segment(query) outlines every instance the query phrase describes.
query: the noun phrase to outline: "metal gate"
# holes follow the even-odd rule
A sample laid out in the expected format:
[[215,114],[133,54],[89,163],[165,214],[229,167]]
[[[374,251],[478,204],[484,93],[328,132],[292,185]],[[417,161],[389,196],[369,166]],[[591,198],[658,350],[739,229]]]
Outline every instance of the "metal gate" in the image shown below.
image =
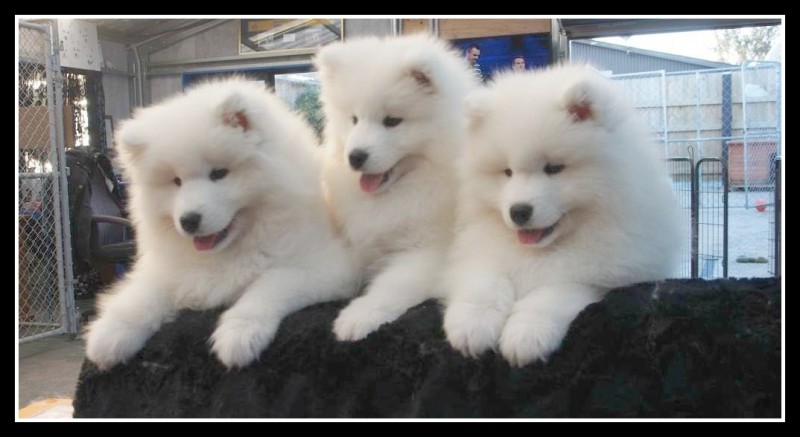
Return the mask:
[[17,153],[18,191],[17,245],[18,251],[18,338],[20,342],[62,333],[77,333],[77,326],[72,279],[71,252],[64,145],[64,121],[59,53],[56,49],[57,31],[55,23],[37,24],[24,22],[19,24],[18,91],[19,128]]
[[692,277],[710,279],[718,277],[727,278],[729,265],[728,250],[728,193],[727,170],[723,161],[716,158],[703,158],[696,162],[692,188],[692,206],[693,216],[691,233],[692,237]]
[[[720,277],[764,277],[778,274],[780,261],[774,248],[780,245],[780,222],[776,219],[775,188],[780,182],[776,165],[781,156],[781,72],[779,62],[747,62],[740,67],[667,73],[662,71],[616,75],[612,77],[634,105],[647,126],[652,140],[662,148],[664,159],[671,160],[670,172],[675,190],[684,190],[688,181],[693,181],[695,205],[692,228],[691,274],[684,269],[681,276]],[[688,159],[696,166],[674,165],[682,159]]]

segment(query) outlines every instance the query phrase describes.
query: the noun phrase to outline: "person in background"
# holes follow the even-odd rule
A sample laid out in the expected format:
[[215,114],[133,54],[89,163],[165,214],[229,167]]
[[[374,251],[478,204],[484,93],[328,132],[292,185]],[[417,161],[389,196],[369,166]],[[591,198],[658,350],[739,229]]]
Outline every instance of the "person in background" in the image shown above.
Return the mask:
[[512,70],[516,72],[521,72],[525,70],[526,69],[525,60],[523,56],[521,55],[517,55],[513,58],[512,65]]
[[469,64],[476,78],[480,83],[484,82],[483,72],[482,71],[478,60],[480,56],[481,50],[478,44],[472,43],[465,49],[465,58]]

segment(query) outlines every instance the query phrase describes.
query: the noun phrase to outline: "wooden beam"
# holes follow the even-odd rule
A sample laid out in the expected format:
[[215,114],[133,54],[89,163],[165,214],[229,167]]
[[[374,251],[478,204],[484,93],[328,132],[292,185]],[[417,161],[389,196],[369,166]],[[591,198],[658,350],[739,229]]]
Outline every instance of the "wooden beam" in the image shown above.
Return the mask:
[[459,39],[524,34],[549,33],[551,29],[551,20],[547,19],[443,19],[439,21],[439,36],[445,39]]
[[428,19],[402,19],[402,33],[406,35],[415,33],[424,32],[428,32]]

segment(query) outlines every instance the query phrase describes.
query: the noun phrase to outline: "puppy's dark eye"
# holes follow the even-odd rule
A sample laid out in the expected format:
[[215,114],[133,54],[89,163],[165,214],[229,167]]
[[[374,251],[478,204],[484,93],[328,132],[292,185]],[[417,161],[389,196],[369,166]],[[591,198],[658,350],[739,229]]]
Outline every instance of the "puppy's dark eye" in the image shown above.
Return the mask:
[[209,175],[210,180],[215,181],[224,178],[228,173],[228,169],[220,168],[213,168]]
[[181,186],[181,185],[182,182],[180,178],[176,177],[173,179],[173,183],[177,186]]
[[513,173],[511,169],[506,169],[505,168],[504,173],[507,177],[511,177]]
[[547,163],[544,168],[544,172],[548,175],[552,175],[556,174],[560,172],[566,167],[562,164],[555,164]]
[[384,126],[389,128],[394,127],[400,124],[403,120],[404,119],[400,118],[387,116],[383,119],[383,124]]
[[352,121],[353,125],[357,124],[358,120],[358,119],[354,114],[352,117]]

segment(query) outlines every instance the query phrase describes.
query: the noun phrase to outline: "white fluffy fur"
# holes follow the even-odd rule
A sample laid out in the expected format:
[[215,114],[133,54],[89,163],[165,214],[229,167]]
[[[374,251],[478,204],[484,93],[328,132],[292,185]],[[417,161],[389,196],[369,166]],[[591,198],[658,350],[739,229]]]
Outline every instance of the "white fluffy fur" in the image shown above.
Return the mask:
[[[457,236],[451,251],[443,286],[450,294],[444,320],[448,341],[465,355],[476,356],[489,349],[497,349],[513,365],[521,366],[539,359],[545,359],[559,346],[572,320],[589,304],[601,299],[609,289],[632,283],[664,279],[673,272],[683,237],[682,222],[655,145],[649,144],[631,107],[621,98],[613,83],[587,67],[571,66],[530,73],[500,75],[489,88],[476,91],[467,98],[465,106],[470,119],[471,140],[461,160],[461,186]],[[523,244],[517,234],[518,229],[543,229],[556,224],[551,234],[536,242]],[[521,203],[533,206],[533,216],[521,227],[510,218],[510,206]],[[560,172],[548,174],[543,170],[547,164],[565,165]],[[572,114],[569,107],[584,109]]]
[[[367,38],[329,45],[322,49],[315,60],[321,77],[321,97],[328,122],[326,126],[326,155],[323,167],[323,181],[338,224],[358,259],[363,282],[369,282],[364,295],[354,300],[340,314],[333,325],[338,340],[351,341],[362,339],[383,324],[395,320],[409,308],[435,295],[435,283],[451,238],[455,217],[456,177],[453,163],[466,136],[465,118],[461,110],[461,100],[475,84],[464,61],[445,42],[423,35],[383,39]],[[360,173],[383,173],[393,168],[392,176],[377,192],[368,193],[359,188]],[[367,150],[369,158],[359,172],[350,168],[348,155],[355,149]],[[384,126],[383,121],[386,116],[402,118],[402,123],[393,127]]]
[[[136,229],[137,259],[130,273],[99,301],[99,317],[87,329],[87,357],[103,370],[130,358],[162,324],[182,308],[205,309],[229,304],[210,340],[214,354],[229,368],[245,366],[257,358],[271,341],[283,317],[293,311],[317,302],[349,297],[356,293],[354,267],[343,243],[336,236],[321,192],[319,152],[311,129],[261,85],[236,79],[201,85],[158,105],[137,111],[118,132],[119,161],[130,183],[130,213]],[[180,218],[191,211],[203,215],[195,235],[215,234],[230,225],[229,235],[211,250],[195,250],[192,235],[181,228]],[[214,168],[226,168],[230,173],[215,181],[208,176]]]

